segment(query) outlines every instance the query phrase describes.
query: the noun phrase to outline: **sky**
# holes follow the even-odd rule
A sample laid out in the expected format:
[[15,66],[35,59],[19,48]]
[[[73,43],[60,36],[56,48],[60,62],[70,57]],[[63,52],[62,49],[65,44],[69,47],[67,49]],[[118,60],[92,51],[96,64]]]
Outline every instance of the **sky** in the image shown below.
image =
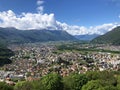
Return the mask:
[[0,0],[0,27],[14,27],[21,30],[29,30],[34,29],[41,30],[45,29],[54,30],[64,30],[73,35],[95,34],[103,34],[111,30],[117,26],[120,26],[120,0]]

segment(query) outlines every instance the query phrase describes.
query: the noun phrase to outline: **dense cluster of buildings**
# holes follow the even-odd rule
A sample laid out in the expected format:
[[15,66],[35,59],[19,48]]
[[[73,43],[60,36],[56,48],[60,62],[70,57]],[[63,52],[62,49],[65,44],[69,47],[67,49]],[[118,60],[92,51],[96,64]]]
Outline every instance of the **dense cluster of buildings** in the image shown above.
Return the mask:
[[93,71],[98,70],[102,71],[103,70],[116,70],[116,71],[120,69],[120,54],[116,54],[105,52],[89,52],[85,54],[81,53],[78,51],[58,51],[55,45],[43,45],[45,44],[34,45],[30,44],[32,45],[18,45],[20,46],[15,45],[10,47],[15,53],[15,56],[11,57],[11,58],[13,62],[12,64],[8,64],[1,67],[0,75],[0,79],[1,81],[5,79],[6,77],[12,79],[23,79],[30,80],[39,78],[47,74],[52,72],[56,72],[62,76],[66,76],[70,74],[71,73],[85,73],[85,72],[93,70]]

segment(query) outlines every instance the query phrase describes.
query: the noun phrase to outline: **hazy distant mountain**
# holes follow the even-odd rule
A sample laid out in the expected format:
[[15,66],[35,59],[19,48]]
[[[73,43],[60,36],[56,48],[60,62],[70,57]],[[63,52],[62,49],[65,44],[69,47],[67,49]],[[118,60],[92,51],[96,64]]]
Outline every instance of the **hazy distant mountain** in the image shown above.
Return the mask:
[[69,34],[65,31],[59,30],[18,30],[14,28],[0,28],[0,40],[1,42],[16,43],[21,43],[34,42],[38,42],[53,41],[62,41],[71,40],[75,40],[77,39],[73,36]]
[[89,41],[97,37],[98,36],[100,36],[98,34],[94,34],[90,35],[86,34],[87,35],[75,35],[76,38],[80,40],[81,40]]
[[91,41],[94,43],[100,43],[109,44],[120,45],[120,26],[115,28],[109,32],[107,32],[107,33],[96,38]]

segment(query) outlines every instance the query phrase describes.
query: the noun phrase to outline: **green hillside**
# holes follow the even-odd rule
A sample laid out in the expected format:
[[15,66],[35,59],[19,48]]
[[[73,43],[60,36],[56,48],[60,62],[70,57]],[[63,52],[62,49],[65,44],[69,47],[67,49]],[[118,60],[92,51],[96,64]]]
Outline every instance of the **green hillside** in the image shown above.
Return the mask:
[[0,43],[0,66],[3,66],[5,64],[10,64],[12,62],[9,58],[13,55],[15,54],[9,49],[8,49],[2,45]]
[[120,45],[120,26],[115,28],[114,29],[107,33],[96,38],[91,41],[93,43],[105,44],[109,44]]

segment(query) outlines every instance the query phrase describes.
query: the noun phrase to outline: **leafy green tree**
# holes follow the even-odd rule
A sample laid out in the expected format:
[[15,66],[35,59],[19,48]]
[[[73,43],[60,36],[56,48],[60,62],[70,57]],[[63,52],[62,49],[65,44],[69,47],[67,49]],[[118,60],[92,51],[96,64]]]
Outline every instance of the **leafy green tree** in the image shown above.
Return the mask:
[[32,86],[32,90],[44,90],[43,86],[42,85],[40,80],[36,80],[31,82]]
[[64,83],[64,90],[81,90],[82,86],[86,84],[88,80],[84,74],[72,74],[67,77],[64,77],[63,81]]
[[118,90],[117,87],[114,86],[109,84],[110,83],[107,83],[103,80],[92,80],[90,81],[85,85],[82,87],[82,90]]
[[110,86],[106,86],[102,89],[106,90],[120,90],[120,89],[118,89],[118,88],[111,85]]
[[116,86],[117,84],[117,79],[115,77],[113,72],[107,71],[101,71],[103,72],[99,72],[100,79],[101,79],[102,81],[103,79],[106,84]]
[[120,84],[117,85],[118,90],[120,90]]
[[24,81],[20,81],[22,82],[18,82],[14,87],[14,90],[33,90],[33,87],[31,82]]
[[101,71],[103,72],[99,71],[90,71],[92,72],[87,72],[86,75],[90,82],[90,80],[102,80],[105,84],[109,85],[107,84],[112,85],[116,86],[117,84],[117,80],[114,76],[114,73],[109,71]]
[[13,90],[13,87],[9,85],[4,82],[0,82],[0,90]]
[[117,86],[118,90],[120,90],[120,75],[119,75],[115,78],[117,78]]
[[50,73],[52,74],[49,74],[41,78],[41,90],[62,90],[63,89],[63,85],[61,76],[55,73]]
[[95,80],[99,79],[100,76],[98,71],[89,71],[91,72],[87,72],[86,75],[89,81],[91,80]]
[[101,88],[103,87],[100,80],[92,80],[90,81],[85,85],[82,87],[82,90],[105,90]]

